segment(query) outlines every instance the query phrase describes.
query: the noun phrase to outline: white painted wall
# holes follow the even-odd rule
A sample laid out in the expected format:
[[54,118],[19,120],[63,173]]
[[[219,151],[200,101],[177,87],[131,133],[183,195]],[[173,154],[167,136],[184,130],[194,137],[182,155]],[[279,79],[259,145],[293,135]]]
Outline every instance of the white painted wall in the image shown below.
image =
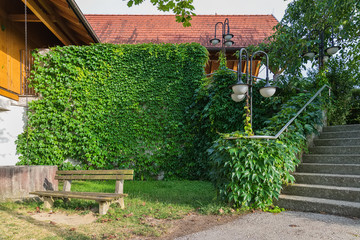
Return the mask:
[[15,141],[20,133],[22,133],[25,125],[25,106],[16,101],[0,96],[0,166],[4,166],[15,165],[19,161],[18,156],[16,153],[16,146]]

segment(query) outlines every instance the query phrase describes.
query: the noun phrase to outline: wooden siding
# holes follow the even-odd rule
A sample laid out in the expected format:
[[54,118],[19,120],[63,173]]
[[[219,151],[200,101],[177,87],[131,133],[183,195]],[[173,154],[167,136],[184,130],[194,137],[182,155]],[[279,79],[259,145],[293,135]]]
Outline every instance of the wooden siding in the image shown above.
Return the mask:
[[24,34],[11,22],[2,14],[0,17],[0,25],[1,23],[0,32],[0,94],[15,100],[18,100],[18,96],[20,93],[20,78],[21,72],[20,53],[20,49],[24,49]]
[[[217,70],[220,64],[219,65],[219,61],[213,60],[209,60],[205,68],[206,75],[207,74],[212,73],[216,70]],[[256,60],[254,60],[252,66],[252,71],[251,71],[253,76],[258,76],[260,68],[260,61]],[[238,66],[238,60],[227,60],[227,67],[232,70],[237,71]],[[242,61],[242,70],[245,74],[245,61]]]

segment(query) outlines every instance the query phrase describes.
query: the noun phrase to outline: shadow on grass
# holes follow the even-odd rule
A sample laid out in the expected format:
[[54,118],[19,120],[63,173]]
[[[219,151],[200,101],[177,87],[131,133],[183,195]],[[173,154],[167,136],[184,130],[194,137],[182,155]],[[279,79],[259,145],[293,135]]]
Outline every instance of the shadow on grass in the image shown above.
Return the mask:
[[[74,231],[70,231],[65,229],[61,229],[61,227],[44,222],[36,220],[29,216],[27,216],[12,209],[7,207],[2,204],[0,204],[0,211],[3,211],[20,220],[23,220],[33,225],[44,229],[48,231],[52,232],[57,235],[57,237],[68,240],[75,240],[73,239],[80,240],[84,240],[93,239],[90,237]],[[25,201],[25,204],[29,204],[31,205],[33,203],[26,203]],[[26,228],[22,230],[26,231]]]
[[[214,188],[211,183],[202,181],[125,181],[124,188],[124,193],[128,193],[130,198],[139,198],[143,200],[155,202],[160,202],[170,204],[185,205],[197,208],[202,205],[213,204],[216,200],[216,193]],[[79,182],[73,182],[72,187],[73,191],[84,191],[107,192],[114,192],[115,182],[113,181],[85,181]]]

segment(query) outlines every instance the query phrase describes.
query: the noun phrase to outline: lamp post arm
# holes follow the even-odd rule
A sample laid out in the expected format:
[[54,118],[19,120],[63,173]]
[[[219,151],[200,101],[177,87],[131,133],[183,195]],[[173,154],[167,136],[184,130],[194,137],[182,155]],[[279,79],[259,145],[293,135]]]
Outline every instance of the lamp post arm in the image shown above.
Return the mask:
[[[251,60],[250,64],[252,64],[253,60],[253,57],[258,54],[261,53],[265,55],[266,57],[266,79],[268,82],[269,78],[269,58],[267,53],[263,51],[256,51],[253,55],[252,53]],[[251,67],[251,72],[252,70],[252,65]]]
[[249,58],[247,50],[245,48],[241,48],[239,54],[238,71],[237,70],[238,76],[238,78],[241,82],[242,80],[242,76],[243,74],[242,69],[242,65],[241,60],[242,62],[243,51],[247,52],[246,53],[246,62],[245,67],[246,65],[246,72],[245,70],[247,83],[248,83],[249,79],[248,66]]
[[322,30],[321,32],[320,30],[320,38],[319,53],[319,70],[321,70],[324,65],[323,63],[324,55],[324,31],[326,30]]
[[332,30],[331,35],[331,41],[333,47],[334,45],[334,30],[332,25],[331,27]]
[[224,22],[224,26],[223,24],[224,29],[224,33],[222,34],[225,34],[225,26],[227,26],[227,33],[229,33],[230,32],[229,21],[227,17]]
[[215,25],[215,39],[216,37],[216,33],[217,31],[216,32],[217,26],[218,24],[222,24],[223,26],[223,23],[221,22],[217,22]]

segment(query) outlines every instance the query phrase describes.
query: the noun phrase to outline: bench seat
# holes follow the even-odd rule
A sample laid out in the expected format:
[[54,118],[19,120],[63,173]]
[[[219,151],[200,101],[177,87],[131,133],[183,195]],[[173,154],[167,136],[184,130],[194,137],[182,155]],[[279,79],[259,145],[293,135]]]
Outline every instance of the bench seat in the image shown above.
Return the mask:
[[113,201],[123,197],[127,197],[129,195],[125,194],[108,193],[88,192],[78,192],[58,191],[37,191],[29,193],[32,194],[46,197],[61,198],[66,198],[70,199],[73,198],[90,200],[101,201]]
[[[123,193],[124,180],[132,180],[133,178],[134,171],[129,169],[124,170],[81,170],[61,171],[57,171],[55,178],[56,179],[64,182],[63,191],[38,191],[30,192],[30,194],[38,195],[44,199],[44,208],[48,209],[52,208],[54,203],[54,199],[69,199],[73,198],[89,200],[96,200],[99,204],[99,214],[101,215],[106,214],[108,210],[111,203],[117,203],[123,209],[125,206],[124,201],[124,197],[129,196]],[[89,192],[71,192],[71,182],[74,180],[116,180],[115,189],[115,193]]]

